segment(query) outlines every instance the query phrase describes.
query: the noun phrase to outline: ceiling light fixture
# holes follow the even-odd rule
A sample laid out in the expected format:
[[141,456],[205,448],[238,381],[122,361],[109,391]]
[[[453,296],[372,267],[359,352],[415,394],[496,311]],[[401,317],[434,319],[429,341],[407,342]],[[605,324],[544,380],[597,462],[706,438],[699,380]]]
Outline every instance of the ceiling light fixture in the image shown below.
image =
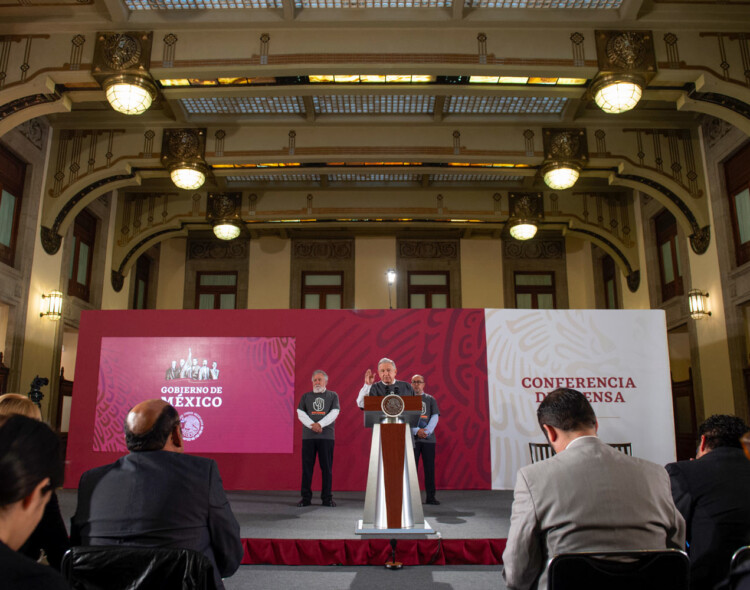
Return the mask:
[[563,190],[571,188],[577,181],[585,164],[589,159],[586,132],[586,128],[543,128],[544,161],[540,171],[546,185],[553,190]]
[[521,241],[532,239],[536,234],[538,229],[536,223],[526,220],[515,220],[511,222],[510,231],[511,236],[515,239]]
[[122,33],[108,32],[97,33],[92,64],[92,75],[104,90],[107,100],[115,111],[128,115],[139,115],[146,111],[157,97],[157,87],[149,72],[153,32],[131,31]]
[[549,162],[543,166],[541,171],[545,184],[550,188],[554,190],[564,190],[574,186],[580,175],[581,168],[577,164],[570,162]]
[[213,226],[213,233],[219,239],[228,241],[237,238],[241,232],[241,228],[235,221],[224,221],[216,222]]
[[205,182],[207,170],[204,165],[197,163],[188,163],[184,162],[173,165],[169,170],[172,181],[177,187],[186,190],[195,190],[201,187]]
[[216,237],[222,240],[229,241],[238,237],[241,233],[244,226],[241,216],[242,192],[233,192],[231,193],[208,193],[206,219],[212,226],[213,232]]
[[161,163],[167,169],[174,184],[179,188],[186,190],[196,190],[203,185],[210,169],[204,158],[206,129],[184,128],[168,128],[163,131],[161,157]]
[[544,219],[543,200],[543,193],[509,193],[509,210],[510,210],[508,223],[510,235],[515,239],[521,241],[532,239],[536,235],[538,228],[538,222]]
[[590,94],[598,106],[606,113],[619,114],[633,109],[641,99],[645,88],[657,73],[656,60],[653,42],[653,34],[649,31],[626,31],[610,30],[608,31],[595,31],[598,71],[590,88]]
[[641,98],[646,83],[644,78],[640,76],[623,74],[619,75],[612,74],[599,77],[592,86],[591,90],[597,105],[606,113],[617,114],[631,110],[637,105]]
[[102,84],[107,100],[115,111],[128,115],[138,115],[148,110],[157,94],[156,85],[145,76],[124,74],[106,78]]

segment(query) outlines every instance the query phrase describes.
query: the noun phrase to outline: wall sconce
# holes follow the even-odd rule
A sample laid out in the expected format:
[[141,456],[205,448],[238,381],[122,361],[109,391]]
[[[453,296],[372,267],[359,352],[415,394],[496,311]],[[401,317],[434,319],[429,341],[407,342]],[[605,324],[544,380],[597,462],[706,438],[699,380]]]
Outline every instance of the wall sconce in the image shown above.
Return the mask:
[[545,184],[554,190],[564,190],[572,187],[578,179],[583,166],[589,159],[586,134],[586,130],[581,128],[563,129],[543,128],[543,138],[545,161],[541,171]]
[[388,289],[389,305],[389,309],[393,309],[391,295],[391,287],[395,284],[397,277],[397,273],[395,269],[390,268],[385,273],[387,281]]
[[688,305],[691,318],[698,320],[702,319],[706,316],[712,316],[711,312],[707,310],[707,300],[709,296],[707,292],[705,293],[698,289],[691,289],[688,294]]
[[207,203],[207,212],[206,219],[211,223],[214,234],[217,238],[224,240],[231,240],[237,238],[240,234],[242,230],[241,207],[242,192],[237,193],[209,193]]
[[536,235],[538,227],[538,222],[544,218],[543,205],[543,197],[542,193],[509,193],[509,207],[510,211],[509,222],[509,231],[512,237],[521,241],[527,240],[532,238]]
[[170,176],[176,187],[186,190],[196,190],[204,184],[209,168],[204,159],[205,153],[205,145],[206,129],[181,128],[179,129],[165,129],[163,135],[162,142],[161,161],[163,166],[170,172]]
[[92,69],[93,76],[105,91],[106,97],[113,109],[123,114],[132,115],[142,114],[150,107],[157,94],[157,88],[149,73],[152,36],[152,32],[131,32],[119,33],[97,33]]
[[42,310],[39,317],[45,317],[53,321],[56,321],[60,319],[62,315],[63,293],[56,290],[42,295]]
[[651,31],[595,31],[599,71],[592,84],[590,91],[597,105],[606,113],[617,114],[633,109],[641,99],[643,90],[656,73],[656,61]]

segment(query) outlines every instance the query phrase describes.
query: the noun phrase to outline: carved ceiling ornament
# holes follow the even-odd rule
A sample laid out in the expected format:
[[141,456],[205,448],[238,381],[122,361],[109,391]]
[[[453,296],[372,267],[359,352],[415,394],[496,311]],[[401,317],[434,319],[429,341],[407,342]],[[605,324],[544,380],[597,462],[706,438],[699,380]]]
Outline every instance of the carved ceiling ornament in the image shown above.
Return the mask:
[[652,33],[648,31],[596,31],[597,54],[600,73],[652,73],[656,71],[656,61]]
[[233,193],[209,193],[207,201],[207,217],[208,221],[234,219],[240,219],[242,192],[235,192]]
[[564,258],[564,245],[562,240],[537,239],[528,241],[508,240],[503,241],[505,257],[509,259],[560,259]]
[[92,68],[93,75],[101,84],[101,76],[106,77],[113,74],[138,73],[147,72],[150,66],[152,39],[153,32],[127,31],[125,32],[103,32],[97,33]]
[[299,259],[353,259],[354,245],[353,240],[349,239],[337,240],[317,240],[295,239],[293,242],[293,257]]
[[543,128],[543,142],[544,146],[545,160],[552,161],[573,161],[584,162],[588,160],[588,148],[585,128]]
[[457,240],[399,240],[398,245],[400,258],[434,258],[457,259],[459,255],[459,246]]
[[188,259],[242,259],[247,257],[247,240],[235,239],[227,242],[215,240],[190,240],[188,247]]
[[120,34],[114,33],[115,34],[106,35],[102,40],[105,63],[111,68],[117,70],[122,70],[127,69],[137,64],[142,53],[142,45],[137,37],[127,33]]
[[161,163],[169,170],[171,165],[181,164],[195,164],[206,165],[204,160],[206,132],[206,128],[167,128],[163,131],[161,155]]
[[531,220],[541,220],[544,218],[543,197],[543,193],[538,192],[534,193],[509,193],[509,198],[510,218],[514,219]]

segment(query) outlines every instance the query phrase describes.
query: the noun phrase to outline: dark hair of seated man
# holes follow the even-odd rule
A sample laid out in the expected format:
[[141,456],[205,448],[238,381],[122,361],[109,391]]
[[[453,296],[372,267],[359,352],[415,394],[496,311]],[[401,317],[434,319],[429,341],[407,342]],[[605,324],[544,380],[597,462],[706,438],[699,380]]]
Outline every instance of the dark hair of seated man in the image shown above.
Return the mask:
[[157,404],[151,404],[139,412],[133,411],[142,407],[147,403],[143,402],[129,412],[124,423],[124,429],[127,449],[131,452],[137,452],[162,450],[176,427],[179,428],[180,420],[178,412],[170,405],[165,403],[158,414],[154,413],[158,410]]
[[705,436],[705,448],[709,450],[722,447],[742,448],[741,437],[750,430],[743,420],[739,417],[728,415],[712,415],[701,424],[698,430],[698,440]]
[[583,394],[576,390],[565,388],[558,388],[549,393],[540,404],[537,410],[537,416],[540,427],[544,425],[552,426],[563,431],[572,432],[596,428],[597,422],[595,414],[590,404]]

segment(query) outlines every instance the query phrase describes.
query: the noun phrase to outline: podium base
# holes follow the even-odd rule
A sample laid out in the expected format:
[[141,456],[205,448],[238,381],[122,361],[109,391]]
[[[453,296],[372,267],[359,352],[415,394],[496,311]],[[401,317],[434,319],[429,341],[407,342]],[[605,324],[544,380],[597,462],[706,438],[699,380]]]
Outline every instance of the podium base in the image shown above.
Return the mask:
[[432,535],[437,534],[437,531],[432,528],[426,520],[422,523],[411,528],[395,528],[389,529],[375,528],[372,524],[365,525],[361,519],[356,522],[355,534],[360,535],[362,539],[375,539],[379,538],[400,539],[425,539]]

